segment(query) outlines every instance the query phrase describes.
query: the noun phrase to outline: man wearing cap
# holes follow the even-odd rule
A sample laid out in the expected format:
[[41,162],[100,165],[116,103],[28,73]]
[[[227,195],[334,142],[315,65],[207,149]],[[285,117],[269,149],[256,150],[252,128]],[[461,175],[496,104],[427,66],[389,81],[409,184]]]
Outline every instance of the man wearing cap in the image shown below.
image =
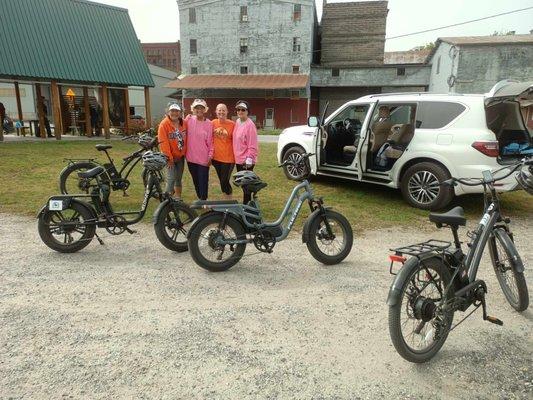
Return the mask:
[[[243,100],[239,100],[235,107],[238,118],[235,124],[235,127],[233,135],[233,147],[236,166],[237,171],[245,170],[253,170],[257,160],[258,150],[257,130],[254,122],[249,117],[250,107],[249,103]],[[251,195],[246,192],[244,194],[243,203],[246,204],[251,200]]]
[[187,117],[187,134],[188,146],[186,156],[188,168],[192,177],[198,199],[203,200],[207,200],[208,194],[209,166],[213,157],[214,150],[213,141],[213,124],[204,116],[208,109],[207,103],[202,99],[195,99],[190,107],[193,114]]
[[167,112],[165,118],[159,123],[158,134],[159,149],[168,157],[167,174],[167,181],[166,192],[174,196],[178,199],[181,199],[182,191],[182,177],[185,163],[186,145],[186,137],[187,123],[183,120],[181,107],[178,104],[172,103],[167,106]]

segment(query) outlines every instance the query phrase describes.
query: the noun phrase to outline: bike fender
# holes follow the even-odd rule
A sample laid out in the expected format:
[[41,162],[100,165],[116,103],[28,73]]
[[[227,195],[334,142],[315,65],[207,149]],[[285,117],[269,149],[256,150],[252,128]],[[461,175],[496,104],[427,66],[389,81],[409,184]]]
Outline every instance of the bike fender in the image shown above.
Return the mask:
[[37,215],[37,218],[40,218],[44,212],[48,211],[49,209],[50,200],[60,200],[64,201],[64,206],[67,207],[72,203],[76,203],[82,206],[90,211],[94,219],[98,219],[97,213],[93,207],[89,204],[80,200],[79,200],[72,196],[68,195],[58,195],[56,196],[51,196],[48,200],[46,204],[42,207]]
[[390,287],[386,302],[387,306],[392,306],[397,305],[401,298],[401,288],[404,282],[408,277],[411,273],[414,268],[418,267],[419,263],[423,260],[430,259],[428,258],[438,257],[433,253],[431,253],[426,255],[421,259],[414,257],[409,258],[396,275],[394,280]]
[[[200,215],[194,219],[186,235],[187,239],[191,238],[190,237],[190,233],[194,230],[195,227],[202,219],[207,217],[215,213],[218,214],[223,214],[223,212],[217,211],[209,211],[205,213]],[[245,230],[247,230],[242,223],[241,220],[234,215],[230,213],[227,218],[231,218],[235,220],[242,225]]]
[[508,240],[511,242],[507,244],[509,245],[514,253],[512,260],[515,264],[517,272],[524,273],[524,264],[514,245],[512,238],[510,233],[505,230],[501,229],[494,229],[493,232],[494,235],[497,236],[504,242]]
[[155,225],[159,216],[159,215],[165,207],[169,204],[171,200],[169,199],[167,199],[162,202],[159,205],[155,211],[153,215],[152,220],[153,224]]
[[[304,224],[302,232],[302,243],[307,243],[307,242],[309,238],[309,233],[310,225],[314,218],[320,213],[320,209],[318,208],[317,208],[308,216]],[[331,209],[331,207],[324,207],[322,208],[326,210]]]

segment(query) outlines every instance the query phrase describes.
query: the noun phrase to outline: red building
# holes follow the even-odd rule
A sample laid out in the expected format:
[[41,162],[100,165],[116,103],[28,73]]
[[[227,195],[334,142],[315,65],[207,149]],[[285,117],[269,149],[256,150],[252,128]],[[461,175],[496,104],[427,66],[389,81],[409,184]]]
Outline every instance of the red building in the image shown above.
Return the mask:
[[151,64],[170,70],[175,71],[179,73],[181,70],[181,59],[180,42],[160,43],[140,43],[147,63]]
[[222,103],[228,106],[231,117],[236,118],[234,106],[238,100],[245,100],[249,102],[251,108],[250,115],[258,127],[267,129],[288,127],[307,123],[307,115],[318,115],[318,101],[312,100],[308,90],[309,76],[300,74],[266,74],[264,75],[189,75],[171,82],[166,86],[175,89],[184,91],[183,103],[185,110],[189,111],[193,100],[198,97],[204,98],[209,105],[208,118],[216,118],[215,109],[217,104]]

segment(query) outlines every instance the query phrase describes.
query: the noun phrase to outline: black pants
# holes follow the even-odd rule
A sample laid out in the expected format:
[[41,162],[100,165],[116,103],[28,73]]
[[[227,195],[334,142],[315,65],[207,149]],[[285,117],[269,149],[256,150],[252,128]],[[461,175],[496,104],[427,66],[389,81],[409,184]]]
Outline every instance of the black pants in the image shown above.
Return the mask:
[[[250,171],[254,169],[255,165],[248,166],[245,164],[236,164],[236,167],[237,171],[247,170],[251,170]],[[243,198],[243,204],[248,204],[248,203],[251,199],[251,193],[247,192],[243,190],[244,193]]]
[[188,167],[194,183],[195,189],[198,199],[202,200],[206,200],[208,196],[209,167],[194,163],[187,162]]
[[233,163],[226,163],[215,160],[212,160],[212,164],[215,169],[220,182],[220,186],[223,193],[227,195],[232,195],[232,187],[230,183],[230,180],[234,165]]

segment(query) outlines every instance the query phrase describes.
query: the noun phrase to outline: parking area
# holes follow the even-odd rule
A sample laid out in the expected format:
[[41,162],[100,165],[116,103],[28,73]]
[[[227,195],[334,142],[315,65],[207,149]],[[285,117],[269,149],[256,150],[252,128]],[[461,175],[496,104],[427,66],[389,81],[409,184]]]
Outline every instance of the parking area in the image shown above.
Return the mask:
[[[257,254],[250,246],[243,261],[226,273],[208,273],[194,264],[187,253],[174,254],[160,246],[149,223],[136,225],[137,234],[113,237],[103,234],[105,247],[92,242],[84,251],[70,255],[54,253],[39,240],[35,219],[0,212],[0,398],[185,398],[228,398],[367,399],[384,398],[443,399],[464,398],[467,389],[470,398],[531,398],[533,391],[532,348],[533,311],[518,314],[507,305],[497,283],[488,257],[484,258],[479,275],[488,282],[489,313],[505,321],[503,328],[482,321],[480,311],[452,332],[440,354],[425,366],[406,363],[395,353],[388,335],[386,296],[391,282],[387,261],[388,247],[432,237],[447,238],[449,232],[432,229],[401,230],[387,229],[368,231],[356,237],[351,255],[340,265],[327,267],[316,263],[296,235],[275,247],[273,254]],[[530,266],[533,258],[532,218],[514,221],[517,246],[526,263],[526,273],[531,293],[533,282]]]

